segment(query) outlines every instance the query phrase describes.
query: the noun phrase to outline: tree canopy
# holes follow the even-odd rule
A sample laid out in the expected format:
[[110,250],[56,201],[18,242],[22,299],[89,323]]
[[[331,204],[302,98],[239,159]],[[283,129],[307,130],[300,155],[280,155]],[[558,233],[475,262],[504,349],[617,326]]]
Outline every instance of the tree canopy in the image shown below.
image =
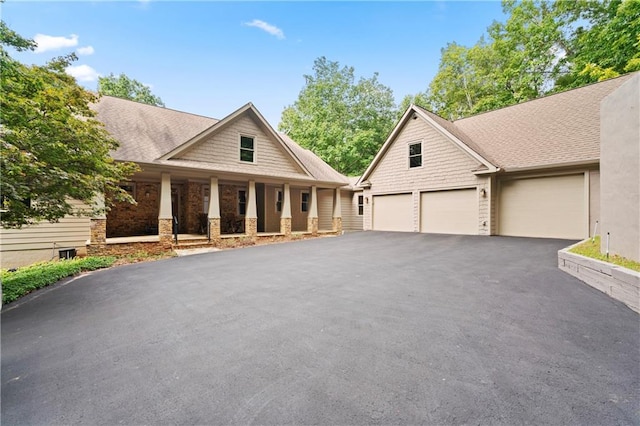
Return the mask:
[[581,86],[640,69],[640,2],[635,0],[571,1],[524,0],[503,0],[503,10],[507,16],[505,23],[495,22],[488,27],[487,32],[475,45],[468,47],[452,42],[443,48],[438,72],[429,85],[428,90],[412,96],[424,103],[420,104],[449,119],[454,119],[536,98],[548,93]]
[[117,76],[112,73],[105,77],[99,77],[98,82],[98,93],[102,95],[107,95],[131,100],[157,106],[165,106],[160,97],[154,95],[151,91],[150,87],[134,79],[132,79],[123,73]]
[[[0,103],[2,107],[2,123],[0,127],[0,152],[2,211],[0,218],[3,227],[17,227],[43,220],[54,221],[71,214],[92,214],[100,212],[102,208],[96,201],[96,196],[108,191],[118,200],[134,201],[117,185],[135,170],[136,166],[130,163],[117,163],[108,154],[119,145],[95,118],[95,113],[89,105],[97,101],[96,96],[80,87],[73,77],[65,73],[65,68],[75,59],[75,55],[56,58],[43,66],[26,66],[11,57],[5,47],[20,51],[34,49],[36,43],[19,35],[0,22]],[[88,206],[85,210],[78,211],[69,203],[70,199],[80,200]]]
[[361,78],[356,81],[353,67],[344,66],[320,56],[314,61],[313,74],[304,76],[305,84],[296,102],[283,111],[279,128],[303,146],[311,150],[338,171],[347,175],[360,175],[370,162],[393,127],[396,115],[396,107],[391,89],[379,82],[377,72],[371,78]]

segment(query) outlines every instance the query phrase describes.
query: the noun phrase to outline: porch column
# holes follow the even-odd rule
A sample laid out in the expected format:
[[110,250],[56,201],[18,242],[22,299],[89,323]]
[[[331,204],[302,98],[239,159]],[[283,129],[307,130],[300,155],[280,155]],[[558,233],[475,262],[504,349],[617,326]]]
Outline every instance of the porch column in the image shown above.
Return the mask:
[[159,242],[165,246],[171,246],[173,225],[171,194],[171,178],[169,173],[161,173],[160,207],[158,221]]
[[307,224],[307,232],[310,232],[313,236],[317,235],[318,231],[318,217],[317,194],[317,187],[312,185],[311,190],[311,197],[308,215]]
[[342,227],[341,206],[341,202],[340,189],[339,187],[334,190],[333,211],[333,222],[332,220],[333,227],[333,231],[339,234],[343,233],[342,232]]
[[106,244],[106,216],[104,196],[104,193],[98,193],[94,198],[94,206],[100,211],[90,219],[90,244],[97,249],[104,248]]
[[292,218],[291,214],[290,191],[290,184],[284,183],[282,209],[280,223],[280,233],[285,235],[288,238],[291,234],[291,226]]
[[218,184],[218,177],[210,177],[210,188],[208,212],[209,238],[213,240],[219,239],[221,234],[220,221],[219,191]]
[[257,219],[256,196],[255,181],[250,179],[248,187],[247,202],[245,220],[245,234],[252,237],[257,235]]

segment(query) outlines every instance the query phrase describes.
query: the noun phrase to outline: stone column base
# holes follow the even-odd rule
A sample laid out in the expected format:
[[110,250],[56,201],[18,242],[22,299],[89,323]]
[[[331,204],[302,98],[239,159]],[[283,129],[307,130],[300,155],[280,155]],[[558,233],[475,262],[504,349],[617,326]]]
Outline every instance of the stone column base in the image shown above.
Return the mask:
[[209,237],[212,241],[214,240],[218,240],[220,237],[221,233],[220,222],[220,218],[210,218],[209,221]]
[[342,234],[342,218],[340,217],[334,217],[332,221],[332,230],[338,234]]
[[161,245],[165,247],[169,247],[172,245],[173,235],[173,219],[159,219],[158,224],[159,234],[159,241]]
[[245,234],[248,236],[255,237],[257,234],[257,218],[245,218]]
[[291,235],[292,219],[290,218],[281,218],[280,221],[280,233],[286,235],[284,236],[290,237]]
[[95,245],[102,248],[106,246],[106,219],[90,219],[90,239],[91,245]]
[[318,218],[316,217],[308,217],[307,222],[307,232],[310,232],[315,237],[318,233]]

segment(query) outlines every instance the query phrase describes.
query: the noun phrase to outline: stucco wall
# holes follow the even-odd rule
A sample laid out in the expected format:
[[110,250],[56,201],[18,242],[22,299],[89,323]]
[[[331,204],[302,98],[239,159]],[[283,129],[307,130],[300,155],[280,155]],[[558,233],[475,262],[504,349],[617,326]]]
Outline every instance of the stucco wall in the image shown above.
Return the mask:
[[[414,230],[418,231],[420,227],[420,193],[427,191],[478,187],[487,190],[487,197],[479,197],[478,234],[486,234],[490,233],[490,220],[491,182],[489,178],[476,176],[471,172],[481,164],[422,119],[418,119],[408,121],[371,174],[368,179],[372,185],[370,190],[366,190],[364,195],[370,197],[377,194],[412,192],[414,202]],[[408,164],[408,144],[422,141],[422,167],[409,169]],[[371,216],[372,212],[371,204],[365,206],[364,229],[371,229],[372,223]]]
[[635,260],[640,260],[640,74],[636,74],[602,101],[600,114],[601,122],[601,161],[600,166],[601,218],[602,252],[605,248],[607,231],[610,233],[610,252]]

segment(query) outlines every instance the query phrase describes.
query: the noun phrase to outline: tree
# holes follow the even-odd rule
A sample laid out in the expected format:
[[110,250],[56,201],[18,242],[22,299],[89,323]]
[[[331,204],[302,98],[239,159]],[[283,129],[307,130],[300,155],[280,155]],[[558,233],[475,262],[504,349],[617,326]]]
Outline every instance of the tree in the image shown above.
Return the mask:
[[340,67],[339,63],[321,57],[314,60],[313,75],[304,75],[306,84],[300,93],[297,101],[283,111],[281,121],[278,127],[303,146],[318,154],[323,160],[342,173],[349,175],[360,175],[370,162],[393,127],[396,116],[396,111],[392,91],[378,81],[377,72],[370,78],[360,78],[356,83],[353,67]]
[[157,106],[165,106],[162,100],[158,97],[152,94],[151,89],[146,85],[134,79],[130,78],[123,73],[116,77],[112,72],[108,77],[99,77],[98,82],[98,93],[102,95],[107,95],[131,100]]
[[[0,128],[0,166],[2,170],[0,185],[3,212],[0,218],[3,227],[17,227],[43,220],[54,221],[71,214],[94,214],[103,210],[95,201],[97,195],[110,191],[117,200],[134,201],[117,185],[134,171],[136,166],[130,163],[116,163],[108,153],[118,147],[117,142],[94,117],[90,104],[98,101],[94,95],[80,87],[64,70],[75,59],[75,55],[56,58],[43,66],[26,66],[10,57],[4,46],[20,51],[34,49],[35,43],[18,35],[1,22],[0,27],[0,103],[2,107],[2,124]],[[80,200],[89,206],[82,210],[74,210],[69,199]]]
[[503,0],[503,10],[507,16],[506,22],[495,22],[488,27],[486,42],[484,36],[472,48],[450,43],[443,49],[439,68],[426,93],[430,109],[446,118],[455,119],[533,99],[551,92],[584,85],[640,69],[640,4],[637,0],[569,1],[523,0]]

